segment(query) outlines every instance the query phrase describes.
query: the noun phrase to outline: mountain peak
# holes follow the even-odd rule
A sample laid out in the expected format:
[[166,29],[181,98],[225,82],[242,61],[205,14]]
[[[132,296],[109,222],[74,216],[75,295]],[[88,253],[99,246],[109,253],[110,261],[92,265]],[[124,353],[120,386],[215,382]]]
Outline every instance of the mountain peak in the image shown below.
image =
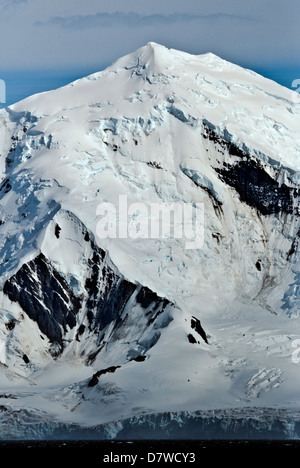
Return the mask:
[[[136,420],[141,434],[151,435],[146,424],[156,427],[158,414],[163,414],[164,433],[180,436],[173,428],[165,432],[165,421],[179,421],[185,434],[199,427],[197,415],[209,410],[212,418],[203,416],[205,430],[221,432],[239,423],[244,435],[258,409],[261,426],[255,425],[258,436],[280,434],[283,439],[291,429],[299,439],[300,403],[294,403],[299,390],[299,379],[295,378],[295,359],[299,362],[299,337],[300,239],[299,213],[300,197],[300,114],[289,90],[213,55],[191,55],[150,42],[102,72],[85,77],[62,88],[29,98],[0,113],[1,184],[0,253],[0,331],[1,437],[25,439],[35,434],[45,440],[69,430],[65,438],[78,433],[81,426],[99,438],[103,434],[129,438],[130,421]],[[221,426],[217,428],[216,413],[222,410]],[[296,415],[292,421],[287,410]]]
[[[107,117],[107,105],[110,109],[111,117],[120,120],[130,118],[136,120],[142,116],[144,122],[152,119],[154,114],[161,113],[157,118],[164,122],[169,110],[169,103],[173,103],[172,113],[192,125],[201,125],[202,120],[210,122],[219,134],[228,133],[240,144],[244,144],[258,154],[268,155],[276,162],[297,171],[299,170],[299,146],[298,125],[299,111],[292,101],[292,94],[290,90],[255,73],[225,60],[210,52],[196,55],[170,48],[152,41],[133,52],[122,57],[106,69],[76,81],[62,88],[26,99],[26,110],[36,117],[57,114],[58,122],[63,109],[65,115],[68,109],[71,113],[86,106],[98,106],[98,119]],[[23,111],[24,103],[18,103],[10,108],[16,112]],[[262,128],[268,134],[268,138],[260,139]],[[286,154],[287,144],[291,150]],[[278,108],[280,112],[273,112]]]
[[231,66],[237,67],[227,62],[219,57],[210,52],[198,55],[191,54],[187,52],[167,47],[158,43],[151,41],[133,52],[124,56],[119,59],[108,68],[109,71],[118,72],[125,69],[131,71],[133,75],[141,76],[145,79],[149,78],[154,75],[184,76],[187,74],[194,75],[200,70],[207,67],[212,68],[216,67],[219,69],[227,68]]
[[142,48],[152,49],[154,51],[158,51],[162,49],[166,50],[170,50],[165,46],[156,42],[152,41],[150,41]]
[[112,66],[113,69],[123,69],[130,70],[137,69],[140,74],[156,73],[162,73],[171,66],[173,66],[174,58],[174,51],[160,44],[153,42],[149,42],[135,51],[117,60]]

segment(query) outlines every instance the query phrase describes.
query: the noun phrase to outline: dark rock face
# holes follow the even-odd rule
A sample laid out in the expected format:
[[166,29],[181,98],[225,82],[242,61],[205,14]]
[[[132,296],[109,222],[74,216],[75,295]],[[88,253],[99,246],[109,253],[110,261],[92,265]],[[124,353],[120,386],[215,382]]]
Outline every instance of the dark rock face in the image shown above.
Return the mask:
[[191,326],[205,342],[206,343],[208,344],[207,336],[200,322],[196,317],[192,317],[191,322]]
[[228,151],[229,155],[234,156],[238,156],[236,157],[242,158],[250,154],[246,151],[246,148],[242,149],[235,145],[232,140],[233,140],[232,135],[231,136],[227,130],[223,131],[223,135],[218,134],[216,127],[211,123],[204,119],[203,124],[203,135],[202,133],[203,138],[208,140],[214,142],[218,148],[218,152],[222,153],[226,150]]
[[18,272],[7,281],[4,286],[4,293],[8,295],[9,299],[14,302],[18,302],[24,311],[32,319],[37,322],[40,329],[49,339],[52,342],[62,343],[63,333],[68,325],[72,329],[76,323],[76,314],[80,307],[80,299],[73,294],[69,286],[62,276],[55,270],[42,253],[33,260],[28,263],[23,265]]
[[299,245],[300,235],[300,229],[299,229],[294,239],[293,240],[291,247],[287,254],[287,260],[288,260],[295,254],[297,250]]
[[61,229],[59,225],[57,224],[56,223],[55,230],[55,235],[58,239],[59,238]]
[[255,208],[263,215],[275,214],[280,212],[285,213],[293,213],[293,206],[294,190],[284,184],[280,185],[266,173],[264,169],[259,166],[257,162],[250,160],[242,161],[230,167],[216,170],[222,177],[224,181],[238,192],[241,200],[242,201]]
[[[200,320],[195,317],[192,317],[191,320],[191,327],[197,334],[199,336],[204,340],[207,345],[208,343],[207,336],[200,322]],[[201,342],[199,341],[198,341],[192,333],[190,333],[187,335],[188,341],[192,344],[196,344]]]
[[[141,350],[142,354],[156,343],[160,336],[160,332],[151,333],[151,326],[156,327],[156,321],[171,302],[159,296],[148,288],[141,285],[132,283],[125,279],[109,260],[105,251],[97,246],[90,236],[83,230],[83,242],[90,242],[91,250],[87,260],[87,270],[83,273],[85,278],[83,289],[74,291],[71,278],[67,280],[54,267],[50,260],[41,253],[33,260],[22,266],[4,285],[4,292],[12,302],[17,302],[28,316],[37,323],[41,331],[48,337],[52,347],[59,355],[64,349],[66,333],[70,330],[74,330],[74,339],[78,342],[90,336],[97,336],[95,349],[86,357],[89,362],[93,361],[106,342],[105,331],[109,328],[109,336],[116,340],[120,336],[127,336],[127,328],[130,324],[130,318],[131,306],[138,310],[137,322],[139,326],[139,335],[135,336],[134,340],[141,339]],[[150,337],[144,339],[142,334],[150,330]],[[156,328],[167,326],[168,320]],[[79,320],[78,315],[81,311]]]
[[88,384],[88,387],[93,387],[93,386],[97,385],[100,376],[103,375],[107,373],[113,373],[121,366],[111,366],[111,367],[97,371],[92,377]]
[[117,324],[124,309],[128,301],[136,289],[136,285],[127,281],[109,266],[105,260],[105,251],[96,246],[92,243],[94,252],[92,258],[88,261],[91,273],[85,283],[85,287],[88,293],[87,306],[90,329],[95,329],[102,330],[110,323],[115,320]]
[[11,185],[8,178],[6,179],[2,182],[2,183],[0,187],[0,192],[7,193],[11,190]]
[[193,335],[192,334],[188,334],[188,339],[191,344],[196,344],[197,342],[197,341]]
[[[297,188],[290,187],[283,183],[281,185],[267,173],[261,162],[255,158],[251,158],[249,149],[245,145],[241,148],[236,145],[232,140],[232,136],[226,130],[220,135],[214,125],[207,121],[203,121],[203,138],[208,140],[214,143],[216,150],[220,155],[224,156],[223,167],[215,167],[215,170],[224,182],[235,189],[239,195],[241,201],[256,209],[260,214],[265,215],[294,212],[294,201],[300,194]],[[231,159],[225,158],[225,154],[229,155]]]

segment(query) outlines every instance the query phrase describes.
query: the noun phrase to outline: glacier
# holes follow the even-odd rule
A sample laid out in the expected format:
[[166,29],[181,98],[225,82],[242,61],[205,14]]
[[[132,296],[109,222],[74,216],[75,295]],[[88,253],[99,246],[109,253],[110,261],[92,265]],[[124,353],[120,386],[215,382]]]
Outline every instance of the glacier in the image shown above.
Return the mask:
[[[0,438],[187,438],[299,438],[299,365],[292,360],[295,340],[300,339],[299,310],[300,107],[293,100],[291,91],[270,80],[209,53],[195,56],[151,42],[105,69],[55,90],[35,95],[0,111],[0,318],[0,393],[1,425]],[[97,233],[97,207],[102,203],[118,204],[119,196],[126,196],[129,203],[204,205],[204,242],[200,249],[186,249],[183,238],[98,238]]]

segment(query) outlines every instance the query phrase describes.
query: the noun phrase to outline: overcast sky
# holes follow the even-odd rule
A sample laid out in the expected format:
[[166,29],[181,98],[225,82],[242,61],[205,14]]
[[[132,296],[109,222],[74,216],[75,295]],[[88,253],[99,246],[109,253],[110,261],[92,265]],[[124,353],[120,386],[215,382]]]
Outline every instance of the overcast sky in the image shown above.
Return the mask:
[[137,49],[151,40],[170,47],[197,54],[212,52],[227,60],[255,70],[270,67],[293,67],[299,60],[300,0],[134,0],[0,0],[0,79],[2,71],[27,70],[46,70],[70,69],[97,71],[108,65],[119,57]]

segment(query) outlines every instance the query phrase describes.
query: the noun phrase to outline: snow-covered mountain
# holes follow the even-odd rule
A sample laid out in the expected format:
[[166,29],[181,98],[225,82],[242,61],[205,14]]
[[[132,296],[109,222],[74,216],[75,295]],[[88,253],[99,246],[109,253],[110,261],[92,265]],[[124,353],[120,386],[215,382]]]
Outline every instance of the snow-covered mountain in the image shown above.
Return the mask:
[[[59,89],[36,95],[0,111],[1,214],[0,219],[0,329],[1,437],[49,437],[68,433],[127,438],[140,427],[139,437],[192,435],[203,438],[216,434],[267,436],[299,437],[300,405],[297,348],[300,335],[299,313],[300,297],[299,249],[300,151],[300,105],[293,101],[291,91],[253,72],[227,62],[210,53],[196,56],[150,43],[101,71]],[[184,238],[119,236],[102,238],[96,233],[99,220],[98,206],[105,202],[117,207],[122,195],[131,204],[138,202],[149,208],[154,204],[204,205],[204,241],[200,248],[188,249]]]

